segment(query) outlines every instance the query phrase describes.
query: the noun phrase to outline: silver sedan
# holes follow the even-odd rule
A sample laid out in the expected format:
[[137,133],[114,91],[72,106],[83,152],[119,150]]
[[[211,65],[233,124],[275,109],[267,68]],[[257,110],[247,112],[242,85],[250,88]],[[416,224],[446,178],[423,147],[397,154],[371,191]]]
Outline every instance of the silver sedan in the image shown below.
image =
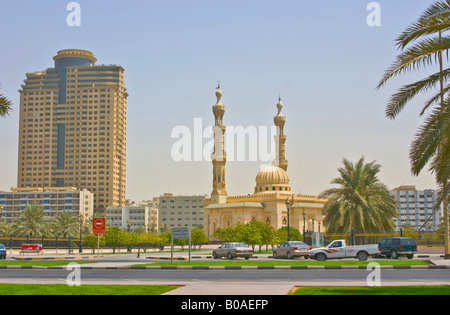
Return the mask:
[[225,257],[231,260],[231,259],[241,257],[248,259],[252,256],[253,256],[253,249],[242,243],[224,243],[223,245],[218,248],[213,250],[213,258],[216,259],[223,257]]
[[295,257],[305,257],[305,259],[309,258],[309,253],[311,249],[311,247],[303,242],[297,241],[289,241],[282,243],[280,246],[276,247],[273,251],[273,258],[278,258],[285,257],[289,259],[291,259]]

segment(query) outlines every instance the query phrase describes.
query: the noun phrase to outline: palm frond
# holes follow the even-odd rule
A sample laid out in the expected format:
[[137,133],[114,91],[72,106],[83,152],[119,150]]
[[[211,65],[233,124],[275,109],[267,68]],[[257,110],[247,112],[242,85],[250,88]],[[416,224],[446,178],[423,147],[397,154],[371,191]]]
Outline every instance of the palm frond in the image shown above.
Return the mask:
[[437,60],[439,52],[450,49],[450,37],[445,37],[441,38],[427,38],[415,44],[414,46],[407,49],[397,57],[395,62],[391,66],[385,73],[382,79],[375,89],[379,89],[387,83],[391,79],[394,77],[413,70],[418,70],[422,66],[433,65]]
[[396,40],[397,45],[400,49],[404,49],[409,43],[414,41],[420,38],[420,37],[438,33],[439,32],[444,32],[450,29],[450,0],[445,0],[447,1],[438,2],[432,5],[421,15],[419,19],[410,26],[404,31],[401,34]]
[[[446,141],[445,139],[449,137],[448,130],[449,117],[448,112],[448,105],[444,109],[447,114],[443,115],[443,109],[438,107],[434,109],[432,113],[427,118],[424,124],[419,129],[411,145],[410,153],[411,169],[412,173],[417,176],[438,151],[439,146],[445,145]],[[447,147],[441,150],[449,150],[449,148]],[[448,164],[446,168],[450,168]]]
[[[431,75],[425,79],[406,85],[400,88],[399,92],[398,92],[391,96],[391,97],[386,108],[386,117],[390,119],[395,119],[409,101],[413,98],[420,93],[424,93],[435,87],[440,84],[442,78],[445,84],[450,77],[450,68],[440,72]],[[442,92],[441,91],[437,98],[439,98]],[[422,110],[423,113],[427,106]],[[436,99],[432,100],[436,102]]]
[[[12,102],[0,93],[0,117],[4,117],[7,115],[9,115],[12,110]],[[0,86],[1,88],[1,84]]]

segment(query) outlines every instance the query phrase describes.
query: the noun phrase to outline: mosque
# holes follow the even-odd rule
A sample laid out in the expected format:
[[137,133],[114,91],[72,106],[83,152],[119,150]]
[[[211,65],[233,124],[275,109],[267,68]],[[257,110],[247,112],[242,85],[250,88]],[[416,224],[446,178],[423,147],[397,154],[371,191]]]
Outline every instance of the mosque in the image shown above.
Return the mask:
[[283,106],[280,98],[277,105],[278,113],[273,119],[278,131],[275,140],[277,147],[277,156],[273,164],[257,173],[254,193],[235,196],[228,196],[226,189],[225,173],[226,165],[226,157],[224,138],[226,127],[223,123],[223,119],[226,107],[221,103],[222,93],[219,86],[216,91],[217,103],[212,107],[215,118],[215,124],[213,128],[215,136],[214,150],[212,154],[213,174],[213,190],[210,198],[205,198],[203,202],[204,210],[204,228],[208,239],[219,228],[224,229],[235,225],[239,223],[244,224],[252,220],[256,220],[268,223],[277,230],[288,224],[302,232],[304,228],[309,231],[324,232],[322,209],[327,199],[306,195],[296,194],[291,191],[290,180],[287,172],[288,164],[285,155],[286,136],[284,132],[284,126],[287,118],[281,113]]

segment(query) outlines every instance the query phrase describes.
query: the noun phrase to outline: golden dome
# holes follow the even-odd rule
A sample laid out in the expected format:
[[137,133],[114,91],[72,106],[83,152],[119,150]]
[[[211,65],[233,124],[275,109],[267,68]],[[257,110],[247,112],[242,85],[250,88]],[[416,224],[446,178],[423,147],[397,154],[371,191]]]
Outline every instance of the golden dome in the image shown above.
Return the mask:
[[290,187],[289,184],[290,180],[288,175],[286,171],[285,171],[279,167],[274,166],[270,166],[262,170],[257,174],[256,179],[256,183],[255,192],[274,191],[290,191]]

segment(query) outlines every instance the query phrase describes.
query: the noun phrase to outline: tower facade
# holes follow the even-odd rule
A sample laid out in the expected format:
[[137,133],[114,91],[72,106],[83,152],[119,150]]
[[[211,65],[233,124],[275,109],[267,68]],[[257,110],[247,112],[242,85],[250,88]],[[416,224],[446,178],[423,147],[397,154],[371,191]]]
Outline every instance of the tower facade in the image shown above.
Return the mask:
[[223,124],[223,119],[225,112],[225,106],[220,102],[223,94],[220,88],[220,84],[219,84],[216,92],[217,102],[213,107],[213,113],[215,117],[215,125],[213,126],[214,138],[214,150],[212,154],[213,174],[213,190],[211,194],[211,202],[217,204],[222,203],[226,203],[227,198],[225,174],[226,156],[224,139],[226,128]]
[[276,161],[274,166],[277,166],[287,172],[288,165],[288,161],[286,159],[286,152],[285,147],[286,141],[286,137],[284,133],[284,126],[286,122],[286,117],[281,113],[283,106],[282,101],[281,103],[281,96],[277,105],[278,113],[274,118],[274,122],[277,129],[277,134],[275,137],[275,141],[277,149]]
[[28,73],[20,91],[20,110],[18,168],[18,188],[31,187],[75,187],[88,190],[94,193],[94,211],[105,211],[107,206],[121,206],[125,204],[126,167],[126,100],[128,95],[124,83],[124,69],[118,65],[95,65],[97,60],[90,51],[70,49],[59,51],[54,58],[55,66],[44,71]]

